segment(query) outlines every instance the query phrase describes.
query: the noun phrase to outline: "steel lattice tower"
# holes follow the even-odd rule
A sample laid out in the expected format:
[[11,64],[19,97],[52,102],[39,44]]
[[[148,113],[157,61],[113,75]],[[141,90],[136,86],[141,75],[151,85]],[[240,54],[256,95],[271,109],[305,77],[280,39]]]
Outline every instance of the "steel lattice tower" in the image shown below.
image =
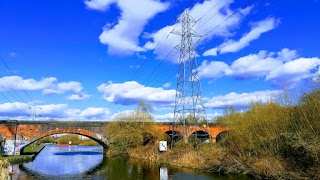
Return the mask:
[[193,37],[201,37],[199,34],[192,30],[192,26],[193,26],[195,22],[190,15],[188,10],[186,10],[180,15],[179,19],[182,26],[182,30],[178,32],[172,32],[181,36],[181,43],[179,47],[180,53],[178,71],[177,78],[176,93],[174,115],[174,125],[183,124],[185,131],[188,131],[188,126],[193,125],[200,125],[199,122],[207,124],[207,120],[205,110],[202,99],[201,85],[199,80],[197,67],[196,60],[196,54],[194,46],[192,40]]

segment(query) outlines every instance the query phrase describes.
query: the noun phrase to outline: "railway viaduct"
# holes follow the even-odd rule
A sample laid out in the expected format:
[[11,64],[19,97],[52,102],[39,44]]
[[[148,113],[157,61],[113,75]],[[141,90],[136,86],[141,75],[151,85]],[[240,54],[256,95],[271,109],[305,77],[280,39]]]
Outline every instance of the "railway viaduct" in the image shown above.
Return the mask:
[[[108,122],[71,121],[46,121],[4,120],[0,120],[0,145],[2,149],[8,154],[19,154],[21,149],[38,140],[44,137],[57,134],[69,133],[74,134],[82,135],[92,139],[96,141],[100,144],[105,148],[109,147],[108,146],[108,140],[105,138],[104,133],[105,126]],[[173,128],[173,126],[169,124],[163,124],[159,123],[158,126],[162,132],[167,134],[171,137],[176,137],[176,140],[189,137],[192,135],[203,140],[210,139],[214,142],[216,142],[216,138],[220,136],[219,135],[228,130],[228,127],[224,126],[209,126],[207,127],[191,126],[184,128],[181,126],[177,126]]]

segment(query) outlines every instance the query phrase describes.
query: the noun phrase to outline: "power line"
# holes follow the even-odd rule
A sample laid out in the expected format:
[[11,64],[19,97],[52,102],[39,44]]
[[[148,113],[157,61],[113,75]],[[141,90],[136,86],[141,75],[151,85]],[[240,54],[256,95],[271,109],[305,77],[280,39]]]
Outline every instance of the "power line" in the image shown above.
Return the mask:
[[[2,57],[0,55],[0,58],[2,62],[5,66],[9,72],[13,77],[17,83],[17,84],[21,83],[16,79],[16,77],[12,72],[12,71],[8,65]],[[32,97],[30,95],[26,90],[22,88],[23,92],[29,97],[31,101],[34,101]]]
[[176,48],[172,48],[172,50],[167,54],[165,58],[160,61],[156,67],[148,76],[142,83],[143,85],[150,77],[150,76],[154,75],[153,74],[159,67],[164,61],[165,60],[166,60],[175,49]]
[[197,20],[196,19],[196,23],[191,27],[195,27],[193,26],[200,21],[200,19],[201,21],[203,17],[204,17],[212,10],[221,2],[223,1],[221,0],[220,0],[211,8],[203,15]]
[[[225,19],[217,25],[208,31],[194,43],[195,45],[199,43],[201,39],[202,39],[208,35],[219,27],[228,20],[235,15],[235,14],[240,12],[242,10],[240,9],[237,11],[233,11],[233,13],[232,13]],[[269,8],[270,8],[270,4],[269,6],[267,6],[260,11],[258,12],[260,13],[264,11]],[[201,48],[202,49],[203,49],[207,47],[207,45],[206,45]],[[249,5],[250,1],[249,3],[249,0],[248,0],[246,6]],[[274,0],[275,2],[279,2],[279,0]],[[208,22],[207,20],[206,24]]]
[[17,104],[14,103],[9,99],[0,91],[1,99],[6,101],[10,103],[19,111],[23,114],[29,116],[30,116],[30,115],[24,112],[15,105]]
[[[153,52],[157,50],[156,49],[161,47],[162,45],[168,38],[171,33],[175,28],[175,27],[168,33],[163,35],[161,39],[156,45],[153,51]],[[130,80],[131,82],[134,78],[138,77],[139,74],[143,71],[144,67],[144,64],[145,66],[146,62],[150,62],[145,60],[136,72],[132,77]],[[150,51],[148,55],[149,56],[151,55],[152,51]],[[173,21],[171,24],[171,25],[175,22],[177,21]],[[163,39],[165,36],[166,38],[163,41]]]
[[[198,30],[204,25],[207,23],[220,12],[218,10],[214,15],[210,17],[207,21],[199,26],[198,26],[196,30]],[[222,9],[223,9],[230,5],[230,4],[234,1],[230,0],[226,5],[221,8]],[[218,4],[217,2],[216,6]]]

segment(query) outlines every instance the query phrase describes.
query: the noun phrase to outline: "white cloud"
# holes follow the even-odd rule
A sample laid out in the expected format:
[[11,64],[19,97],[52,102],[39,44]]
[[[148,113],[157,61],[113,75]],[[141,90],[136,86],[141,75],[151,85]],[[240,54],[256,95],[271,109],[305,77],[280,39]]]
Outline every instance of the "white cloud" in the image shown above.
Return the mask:
[[48,88],[43,90],[43,93],[46,94],[61,94],[65,92],[80,93],[82,89],[82,87],[81,83],[72,81],[68,82],[65,82],[59,83]]
[[168,113],[166,114],[155,114],[154,117],[155,121],[166,122],[172,122],[172,121],[174,117],[174,113]]
[[111,28],[109,26],[105,26],[102,33],[99,37],[101,43],[108,45],[108,52],[114,54],[126,54],[130,55],[135,52],[144,50],[139,46],[139,37],[142,33],[143,29],[147,22],[157,14],[166,10],[169,6],[168,2],[163,2],[155,0],[134,0],[136,1],[128,0],[86,0],[85,3],[88,8],[99,10],[106,10],[112,3],[116,4],[119,8],[121,12],[121,16],[118,20],[118,23]]
[[[50,119],[65,120],[76,120],[74,121],[81,120],[111,120],[110,111],[108,108],[90,107],[83,110],[69,108],[67,104],[45,104],[36,106],[36,120],[46,120]],[[14,103],[8,103],[0,104],[0,116],[3,120],[3,118],[9,118],[23,120],[30,120],[32,117],[32,110],[28,104],[16,102]]]
[[205,78],[216,79],[221,77],[225,75],[228,70],[229,66],[225,63],[220,61],[213,61],[209,62],[206,60],[202,62],[202,63],[198,68],[198,73],[200,78]]
[[257,54],[251,54],[240,58],[233,62],[227,75],[242,79],[245,78],[257,78],[262,77],[266,75],[271,71],[276,68],[283,65],[282,61],[276,58],[273,58],[272,55],[274,53],[269,53],[266,51],[261,51]]
[[84,2],[87,6],[87,7],[91,9],[103,11],[107,10],[110,4],[117,2],[117,0],[85,0]]
[[0,91],[7,91],[14,90],[18,91],[25,90],[31,91],[32,90],[42,90],[42,93],[47,94],[61,94],[65,92],[81,93],[82,87],[81,83],[73,81],[68,82],[64,82],[58,83],[58,79],[54,77],[44,78],[40,80],[28,79],[23,79],[22,77],[18,76],[5,76],[0,78],[0,85],[2,88],[1,87]]
[[83,88],[81,84],[81,83],[73,81],[65,82],[58,82],[57,78],[54,77],[44,78],[40,80],[30,79],[25,79],[19,76],[6,76],[0,78],[0,87],[2,87],[0,91],[13,91],[11,90],[18,91],[26,90],[28,91],[41,90],[43,94],[61,94],[66,92],[80,94]]
[[80,117],[81,117],[88,119],[104,119],[110,115],[110,110],[106,108],[98,108],[94,107],[90,107],[84,110],[80,113]]
[[204,105],[208,108],[217,109],[221,109],[225,107],[226,106],[234,106],[238,108],[245,108],[253,102],[267,102],[272,100],[278,96],[278,95],[283,92],[279,90],[269,90],[265,91],[257,91],[248,93],[244,93],[240,94],[238,93],[232,92],[222,96],[216,96],[209,99],[207,101]]
[[129,82],[119,83],[114,83],[110,82],[106,84],[102,84],[96,88],[103,93],[103,97],[106,101],[111,102],[118,104],[129,105],[135,104],[141,99],[153,105],[157,104],[158,105],[171,105],[174,101],[176,93],[176,91],[172,89],[170,90],[165,90],[162,88],[147,87],[138,83],[134,81],[127,81]]
[[313,75],[310,71],[319,67],[320,63],[320,59],[318,58],[299,58],[292,61],[287,62],[281,66],[273,70],[266,76],[266,80],[271,82],[276,85],[281,86],[291,86],[296,82],[300,81],[300,80],[312,77]]
[[68,117],[65,111],[67,108],[67,104],[47,104],[49,105],[44,105],[38,106],[36,107],[42,108],[37,110],[37,115],[44,117],[57,118],[66,118]]
[[85,100],[89,98],[90,98],[91,95],[84,93],[80,94],[73,94],[67,97],[68,100],[79,101]]
[[[208,33],[200,42],[210,39],[215,36],[223,37],[227,37],[232,35],[232,31],[238,27],[242,20],[250,11],[252,7],[250,6],[243,9],[237,10],[231,10],[230,6],[229,1],[225,0],[221,1],[217,0],[207,0],[202,3],[198,3],[193,6],[190,10],[190,14],[192,18],[196,20],[201,18],[205,12],[209,13],[201,19],[198,23],[194,25],[193,29],[201,35]],[[161,59],[165,58],[168,52],[180,43],[181,37],[177,35],[170,34],[169,37],[166,37],[170,31],[171,32],[174,28],[174,31],[181,30],[181,23],[179,22],[169,26],[169,25],[162,28],[156,32],[150,33],[149,38],[151,38],[143,47],[144,49],[153,50],[155,49],[156,45],[161,43],[161,47],[156,49],[155,52],[158,56]],[[167,59],[174,62],[178,62],[178,56],[174,56]],[[193,38],[194,42],[200,38]],[[161,42],[165,36],[166,41]],[[215,9],[211,9],[211,8],[216,5]],[[225,20],[229,17],[229,18],[226,22]],[[211,30],[216,27],[213,31]],[[237,12],[234,14],[235,11]]]
[[289,61],[290,61],[297,58],[298,56],[298,55],[297,51],[288,49],[289,48],[284,48],[279,52],[277,53],[278,57],[278,59],[284,61],[284,62]]
[[169,82],[166,83],[161,86],[164,88],[169,88],[171,85],[171,83]]
[[13,116],[17,117],[22,116],[26,116],[30,110],[28,105],[24,103],[16,102],[12,102],[14,103],[6,103],[0,104],[0,116],[4,116],[9,117]]
[[243,35],[241,39],[237,41],[233,40],[228,40],[217,47],[211,49],[204,52],[203,55],[206,56],[216,56],[219,51],[221,55],[222,54],[230,52],[237,52],[246,47],[249,46],[250,42],[257,39],[264,33],[269,31],[273,29],[279,24],[279,20],[278,20],[274,18],[267,18],[267,19],[257,22],[253,24],[250,32],[246,34]]
[[290,50],[284,47],[280,52],[276,53],[272,52],[268,53],[267,51],[261,51],[257,54],[250,54],[246,56],[241,57],[234,61],[231,65],[227,65],[226,63],[218,61],[210,61],[212,62],[204,61],[198,68],[200,78],[207,78],[215,80],[215,79],[226,76],[233,77],[238,79],[259,78],[264,78],[265,80],[273,85],[283,87],[283,86],[292,87],[296,83],[303,79],[314,77],[313,71],[319,67],[320,63],[320,59],[316,57],[310,58],[298,58],[298,53],[294,50]]

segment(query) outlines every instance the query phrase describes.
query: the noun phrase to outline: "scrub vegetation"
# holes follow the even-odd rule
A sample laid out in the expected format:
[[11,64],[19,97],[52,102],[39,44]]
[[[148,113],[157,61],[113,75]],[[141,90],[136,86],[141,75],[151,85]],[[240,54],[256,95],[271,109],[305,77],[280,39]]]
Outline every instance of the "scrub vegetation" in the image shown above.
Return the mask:
[[61,136],[56,140],[57,144],[68,144],[68,146],[70,141],[72,143],[69,145],[75,145],[92,146],[98,146],[99,144],[99,143],[91,139],[86,139],[88,138],[82,139],[78,136],[80,135],[73,135],[69,134],[71,135],[65,135]]
[[136,148],[147,144],[154,143],[153,139],[154,140],[164,139],[164,136],[158,128],[157,128],[151,113],[153,110],[151,106],[140,100],[135,111],[127,113],[122,113],[117,116],[114,121],[110,122],[106,127],[105,132],[107,139],[111,142],[108,150],[107,155],[112,157],[117,156],[128,156],[128,149]]
[[[158,152],[158,145],[157,141],[169,138],[160,134],[153,123],[153,119],[148,111],[141,111],[138,104],[137,110],[131,113],[118,115],[116,121],[107,125],[106,130],[106,134],[112,143],[108,152],[109,156],[128,155],[132,157],[147,159],[147,160],[179,166],[201,169],[209,171],[228,174],[232,173],[253,175],[257,178],[296,179],[320,179],[320,89],[316,87],[313,91],[304,94],[294,103],[283,103],[272,101],[265,103],[252,103],[247,112],[237,112],[234,108],[230,107],[226,108],[225,115],[217,119],[217,123],[222,124],[227,124],[230,129],[218,143],[193,143],[195,142],[184,143],[181,141],[175,144],[173,148],[164,153]],[[148,138],[154,143],[145,143]],[[144,136],[149,133],[151,136]]]
[[8,167],[9,166],[9,162],[6,160],[0,160],[0,179],[3,180],[8,180],[10,179],[10,175]]

